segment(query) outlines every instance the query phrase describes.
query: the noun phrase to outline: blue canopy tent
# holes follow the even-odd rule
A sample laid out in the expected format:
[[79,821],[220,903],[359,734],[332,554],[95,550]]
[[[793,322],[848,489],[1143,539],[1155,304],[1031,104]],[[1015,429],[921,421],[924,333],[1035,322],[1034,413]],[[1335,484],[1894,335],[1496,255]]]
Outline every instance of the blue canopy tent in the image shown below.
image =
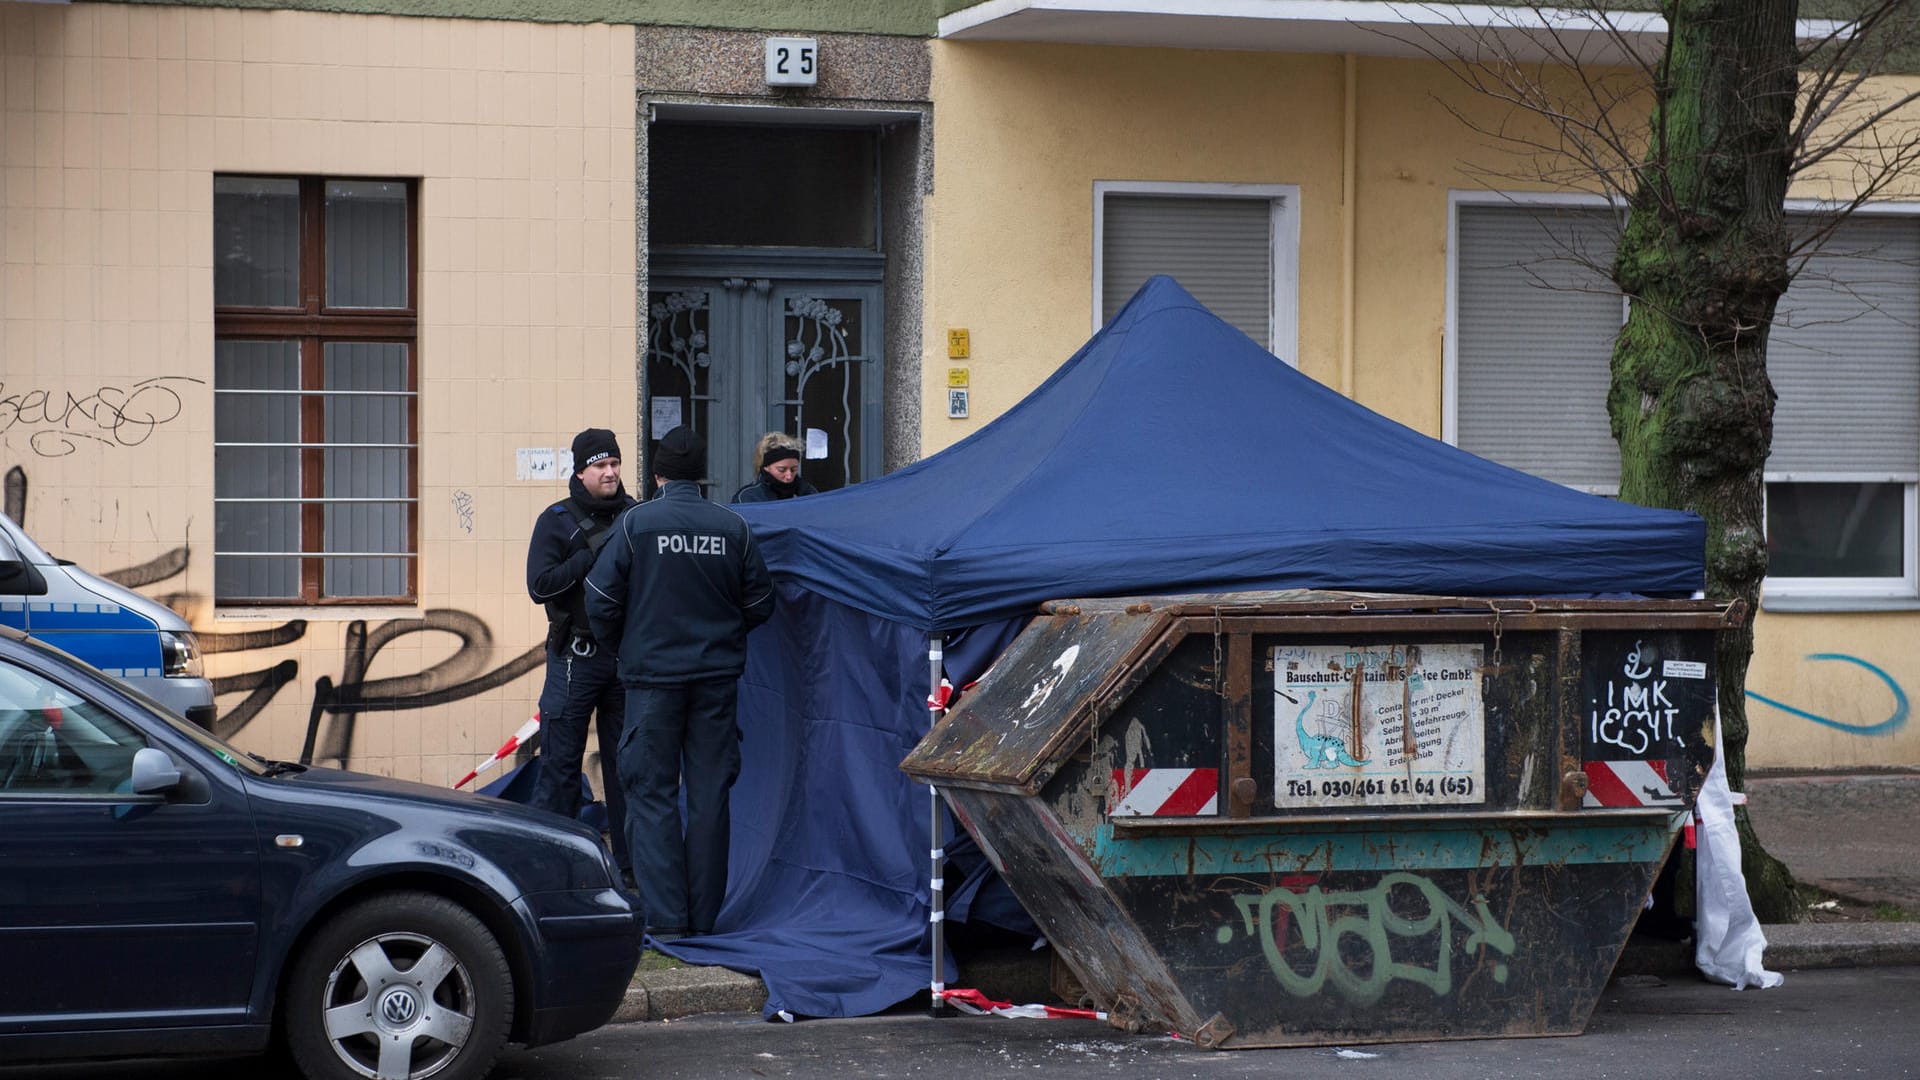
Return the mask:
[[945,639],[945,668],[958,686],[979,675],[1043,600],[1067,597],[1316,587],[1456,595],[1691,594],[1703,586],[1704,525],[1698,517],[1595,498],[1484,460],[1383,418],[1300,374],[1208,311],[1169,277],[1154,277],[1097,335],[1024,400],[962,442],[896,473],[824,496],[742,507],[781,587],[781,612],[753,637],[740,702],[746,761],[735,793],[731,888],[716,936],[675,943],[675,956],[760,972],[769,985],[769,1012],[851,1016],[887,1007],[924,987],[930,958],[924,804],[896,765],[925,732],[929,634]]

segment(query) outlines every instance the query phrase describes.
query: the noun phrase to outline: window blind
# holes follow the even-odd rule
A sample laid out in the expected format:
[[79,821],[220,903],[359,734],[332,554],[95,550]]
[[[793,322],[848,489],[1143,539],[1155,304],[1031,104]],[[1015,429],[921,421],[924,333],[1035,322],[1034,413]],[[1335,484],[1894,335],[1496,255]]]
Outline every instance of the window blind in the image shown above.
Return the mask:
[[1219,197],[1109,193],[1104,197],[1101,278],[1103,324],[1119,311],[1144,282],[1154,274],[1169,274],[1213,312],[1263,346],[1271,350],[1273,203],[1269,198]]
[[1809,263],[1780,301],[1768,346],[1768,373],[1778,395],[1769,473],[1883,473],[1911,477],[1920,470],[1920,219],[1862,214],[1848,220]]
[[1501,205],[1461,205],[1458,212],[1456,270],[1457,445],[1489,459],[1570,486],[1609,489],[1618,486],[1619,460],[1607,413],[1611,348],[1623,322],[1624,303],[1607,278],[1580,263],[1575,254],[1600,267],[1610,263],[1616,245],[1614,220],[1606,209]]

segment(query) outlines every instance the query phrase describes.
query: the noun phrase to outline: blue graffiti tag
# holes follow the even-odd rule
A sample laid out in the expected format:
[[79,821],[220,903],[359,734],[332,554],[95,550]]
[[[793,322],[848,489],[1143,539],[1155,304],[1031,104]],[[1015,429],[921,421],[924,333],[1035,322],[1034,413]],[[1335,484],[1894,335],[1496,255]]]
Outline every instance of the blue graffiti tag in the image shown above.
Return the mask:
[[1813,722],[1857,735],[1868,736],[1890,735],[1904,726],[1909,714],[1908,699],[1899,683],[1882,669],[1860,658],[1845,654],[1817,653],[1806,656],[1808,661],[1840,661],[1856,665],[1870,672],[1884,682],[1894,696],[1894,710],[1886,720],[1873,724],[1853,724],[1818,715],[1769,698],[1750,690],[1746,691],[1747,696],[1762,703]]

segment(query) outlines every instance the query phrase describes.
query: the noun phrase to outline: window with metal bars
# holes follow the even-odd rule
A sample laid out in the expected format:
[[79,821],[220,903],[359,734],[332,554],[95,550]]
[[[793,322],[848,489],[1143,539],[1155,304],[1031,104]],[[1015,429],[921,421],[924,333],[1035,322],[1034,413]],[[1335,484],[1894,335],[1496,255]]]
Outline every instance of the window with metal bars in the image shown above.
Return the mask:
[[214,178],[215,466],[215,592],[222,604],[410,603],[417,590],[417,183],[412,180],[219,175]]

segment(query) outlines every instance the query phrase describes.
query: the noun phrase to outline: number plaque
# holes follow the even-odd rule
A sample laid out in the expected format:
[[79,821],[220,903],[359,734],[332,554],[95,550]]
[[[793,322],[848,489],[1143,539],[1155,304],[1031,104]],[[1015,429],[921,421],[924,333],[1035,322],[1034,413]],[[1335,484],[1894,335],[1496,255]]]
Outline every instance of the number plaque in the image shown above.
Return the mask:
[[765,83],[770,86],[814,86],[817,81],[819,54],[817,39],[811,38],[772,37],[765,40]]

